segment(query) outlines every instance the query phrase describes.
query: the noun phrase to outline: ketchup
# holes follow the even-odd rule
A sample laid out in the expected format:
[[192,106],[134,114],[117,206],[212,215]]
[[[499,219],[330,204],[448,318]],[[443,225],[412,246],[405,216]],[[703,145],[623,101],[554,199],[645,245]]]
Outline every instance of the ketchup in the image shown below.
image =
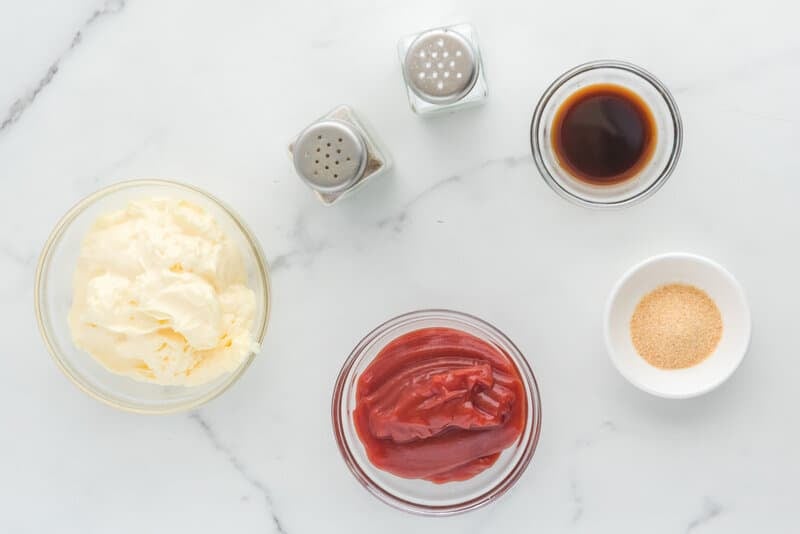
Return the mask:
[[404,478],[424,479],[437,483],[466,480],[493,466],[502,451],[516,442],[525,425],[527,406],[523,382],[515,365],[508,355],[498,347],[471,334],[456,329],[436,327],[417,330],[400,336],[383,348],[358,379],[355,408],[353,415],[356,430],[371,463],[378,468]]

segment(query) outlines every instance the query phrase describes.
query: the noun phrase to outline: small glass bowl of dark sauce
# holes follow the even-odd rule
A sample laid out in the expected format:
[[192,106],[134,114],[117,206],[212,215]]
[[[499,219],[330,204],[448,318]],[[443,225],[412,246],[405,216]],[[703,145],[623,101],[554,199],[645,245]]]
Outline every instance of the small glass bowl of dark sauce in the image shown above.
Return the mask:
[[561,196],[578,204],[593,207],[622,207],[641,201],[656,192],[666,181],[676,166],[682,147],[682,124],[676,103],[667,88],[649,72],[635,65],[619,61],[594,61],[571,69],[552,83],[540,100],[534,113],[531,128],[531,142],[534,159],[539,170],[548,185]]

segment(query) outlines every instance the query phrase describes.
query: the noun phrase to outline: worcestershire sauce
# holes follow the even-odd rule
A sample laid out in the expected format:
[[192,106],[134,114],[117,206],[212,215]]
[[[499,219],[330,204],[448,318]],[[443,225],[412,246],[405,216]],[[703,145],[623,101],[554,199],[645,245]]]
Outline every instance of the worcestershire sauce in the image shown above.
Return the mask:
[[568,97],[557,111],[553,122],[552,143],[561,165],[574,177],[584,182],[595,185],[614,185],[634,177],[651,159],[656,143],[656,126],[652,111],[642,98],[632,90],[613,84],[595,84],[580,89]]

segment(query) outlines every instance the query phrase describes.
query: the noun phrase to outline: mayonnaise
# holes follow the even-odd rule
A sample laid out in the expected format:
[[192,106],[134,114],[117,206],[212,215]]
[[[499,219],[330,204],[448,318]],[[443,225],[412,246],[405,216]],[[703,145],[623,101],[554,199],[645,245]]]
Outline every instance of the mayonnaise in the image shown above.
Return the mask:
[[69,323],[74,342],[109,370],[138,380],[165,385],[199,385],[234,370],[258,347],[251,334],[255,313],[255,293],[246,285],[247,277],[240,251],[219,227],[213,216],[200,207],[187,201],[163,198],[133,201],[124,209],[103,215],[94,223],[83,241],[74,278],[74,291]]

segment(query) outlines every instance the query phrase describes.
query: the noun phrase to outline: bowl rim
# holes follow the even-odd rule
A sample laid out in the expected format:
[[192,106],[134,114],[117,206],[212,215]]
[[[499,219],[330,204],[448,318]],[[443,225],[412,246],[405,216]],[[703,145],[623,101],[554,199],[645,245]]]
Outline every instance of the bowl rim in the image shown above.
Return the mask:
[[[610,209],[627,207],[641,202],[655,194],[667,181],[676,167],[681,155],[683,143],[683,123],[678,106],[672,94],[663,82],[647,70],[633,63],[620,60],[602,59],[583,63],[568,70],[556,78],[547,88],[538,101],[531,120],[530,133],[530,143],[534,161],[540,175],[550,188],[563,198],[577,205],[598,209]],[[560,87],[576,76],[592,70],[613,69],[626,71],[640,78],[654,88],[663,99],[670,113],[674,130],[674,138],[669,157],[664,168],[648,187],[638,193],[613,202],[600,202],[577,195],[565,189],[550,172],[545,164],[538,138],[538,133],[542,126],[542,116],[547,105],[553,96]]]
[[[379,500],[399,510],[425,516],[451,516],[480,508],[496,500],[512,488],[525,472],[531,461],[540,438],[541,430],[541,398],[538,383],[529,362],[513,341],[495,326],[473,315],[448,309],[432,308],[408,312],[389,319],[375,327],[360,340],[345,361],[336,379],[331,404],[331,414],[334,437],[341,455],[350,471],[359,483]],[[341,412],[342,403],[346,401],[346,386],[347,378],[353,368],[360,360],[364,349],[378,337],[388,331],[407,322],[422,318],[441,318],[477,324],[497,335],[514,350],[515,354],[509,356],[518,368],[526,391],[532,402],[529,408],[532,420],[532,426],[522,454],[510,472],[481,495],[465,501],[448,505],[432,506],[421,504],[396,496],[370,477],[360,466],[347,442]]]
[[79,389],[89,396],[113,408],[132,413],[151,415],[163,415],[187,411],[204,404],[225,392],[240,378],[253,362],[257,352],[253,351],[239,367],[228,375],[228,380],[215,389],[195,399],[164,409],[140,406],[118,401],[101,394],[81,382],[66,364],[63,357],[56,348],[49,330],[45,325],[42,295],[45,274],[55,246],[71,223],[90,206],[102,198],[122,190],[144,186],[170,187],[189,192],[199,194],[218,206],[228,214],[245,237],[255,256],[258,270],[264,289],[265,312],[263,321],[254,328],[256,342],[261,346],[265,337],[271,312],[271,289],[268,265],[258,239],[241,217],[226,203],[204,190],[195,186],[168,179],[132,179],[115,183],[102,188],[86,196],[73,205],[58,221],[45,242],[36,267],[34,289],[34,308],[40,334],[51,356],[64,375]]
[[[603,329],[606,350],[610,360],[619,373],[630,383],[641,390],[655,396],[667,399],[686,399],[700,396],[716,389],[730,378],[740,365],[749,349],[752,331],[752,318],[748,302],[743,287],[730,271],[714,260],[694,253],[686,252],[668,252],[649,257],[637,263],[628,269],[615,283],[606,301],[604,312]],[[746,330],[742,347],[735,356],[734,363],[728,371],[719,374],[716,378],[697,390],[681,394],[672,393],[650,387],[640,381],[621,364],[617,357],[617,352],[611,341],[611,315],[622,287],[637,273],[644,268],[656,263],[664,261],[669,259],[677,259],[683,261],[703,264],[712,268],[717,274],[728,282],[734,291],[739,302],[746,322]]]

